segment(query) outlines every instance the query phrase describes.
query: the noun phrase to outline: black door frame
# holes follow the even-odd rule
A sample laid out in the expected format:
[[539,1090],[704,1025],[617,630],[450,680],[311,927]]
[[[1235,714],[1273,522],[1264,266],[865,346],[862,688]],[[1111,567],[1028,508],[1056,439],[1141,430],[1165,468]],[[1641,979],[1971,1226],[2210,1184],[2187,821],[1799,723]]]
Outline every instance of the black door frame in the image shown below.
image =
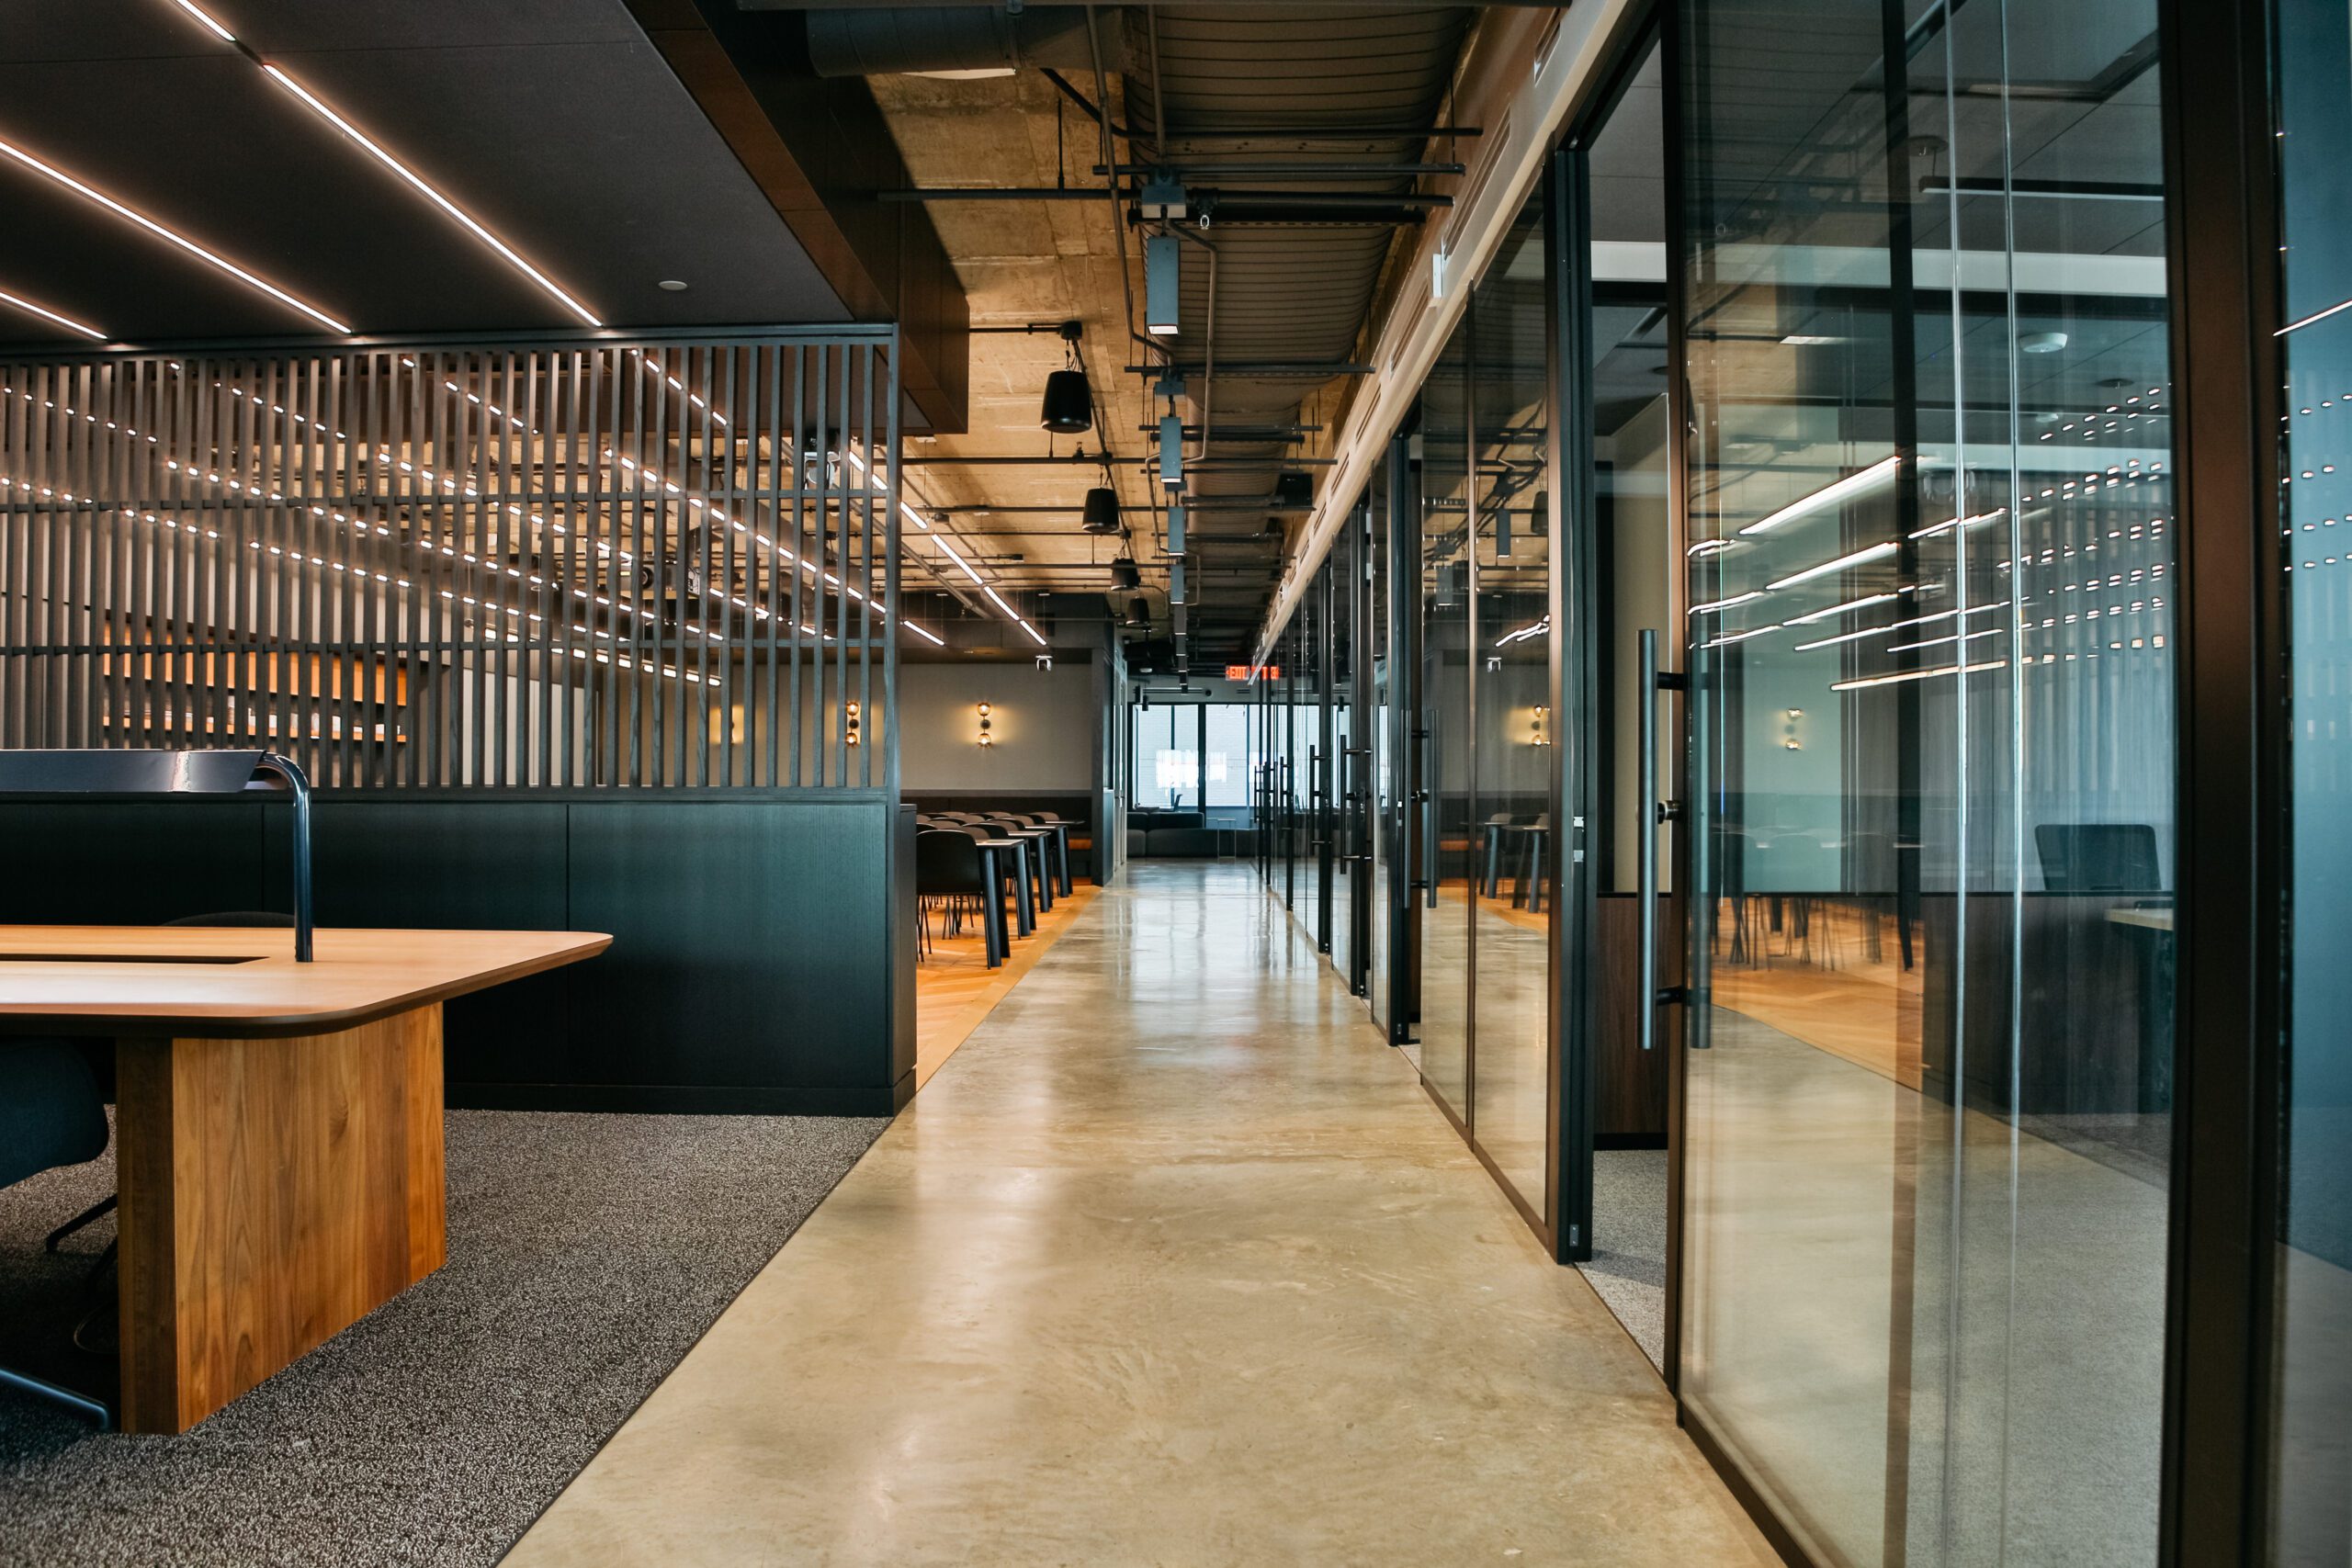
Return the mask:
[[2287,580],[2281,569],[2278,445],[2283,384],[2270,5],[2262,0],[2159,0],[2160,57],[2167,184],[2167,276],[2172,296],[2177,568],[2179,820],[2198,827],[2180,840],[2177,883],[2176,1109],[2171,1187],[2161,1539],[2166,1564],[2257,1564],[2267,1559],[2275,1320],[2273,1281],[2283,1196],[2278,1178],[2290,863]]

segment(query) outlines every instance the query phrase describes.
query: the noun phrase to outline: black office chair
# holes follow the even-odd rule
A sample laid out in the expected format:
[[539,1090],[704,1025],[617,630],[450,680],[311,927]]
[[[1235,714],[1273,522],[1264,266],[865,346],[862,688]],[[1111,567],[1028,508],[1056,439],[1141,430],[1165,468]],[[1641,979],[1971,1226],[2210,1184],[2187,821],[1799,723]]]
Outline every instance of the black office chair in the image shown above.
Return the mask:
[[2035,829],[2036,848],[2047,891],[2058,893],[2154,893],[2161,890],[2156,834],[2152,825],[2121,823],[2038,824]]
[[[272,911],[220,911],[164,921],[165,926],[181,927],[262,928],[292,929],[297,923],[292,916]],[[114,1097],[112,1042],[104,1040],[74,1042],[98,1085],[101,1098],[110,1101]],[[65,1239],[117,1209],[118,1195],[110,1194],[48,1234],[44,1249],[54,1254]],[[111,1244],[99,1259],[100,1269],[112,1257]]]
[[[50,1170],[96,1159],[105,1153],[110,1134],[97,1083],[74,1042],[42,1038],[0,1040],[0,1189]],[[103,1403],[41,1378],[0,1366],[0,1383],[16,1387],[95,1416],[103,1428],[111,1425],[111,1414]]]

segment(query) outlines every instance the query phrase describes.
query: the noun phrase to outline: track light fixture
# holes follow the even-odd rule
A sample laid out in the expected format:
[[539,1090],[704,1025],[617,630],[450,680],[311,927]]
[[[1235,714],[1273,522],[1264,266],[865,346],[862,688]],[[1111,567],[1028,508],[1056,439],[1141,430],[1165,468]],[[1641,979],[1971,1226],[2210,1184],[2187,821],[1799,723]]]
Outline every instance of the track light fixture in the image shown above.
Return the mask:
[[1146,240],[1146,325],[1148,332],[1156,336],[1172,336],[1180,332],[1181,241],[1172,233],[1152,236]]
[[1064,323],[1059,333],[1067,346],[1067,366],[1049,374],[1046,383],[1040,418],[1041,428],[1052,434],[1082,434],[1093,427],[1093,408],[1091,387],[1077,353],[1077,344],[1082,334],[1082,324],[1074,321]]

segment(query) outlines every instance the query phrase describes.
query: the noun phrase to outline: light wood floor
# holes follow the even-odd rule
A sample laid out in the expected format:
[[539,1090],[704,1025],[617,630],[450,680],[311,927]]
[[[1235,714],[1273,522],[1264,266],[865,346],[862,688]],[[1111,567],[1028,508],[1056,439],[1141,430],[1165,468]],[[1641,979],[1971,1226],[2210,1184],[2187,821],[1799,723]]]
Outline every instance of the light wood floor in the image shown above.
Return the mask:
[[1076,882],[1069,897],[1058,897],[1051,912],[1040,911],[1035,931],[1027,938],[1014,938],[1007,963],[993,971],[986,966],[984,942],[977,920],[967,919],[963,934],[950,939],[940,934],[940,917],[931,914],[932,947],[917,964],[917,1089],[921,1088],[1082,913],[1101,889],[1089,882]]
[[[1891,915],[1827,899],[1815,902],[1810,944],[1788,931],[1770,932],[1760,911],[1752,915],[1751,960],[1735,964],[1729,958],[1731,916],[1724,914],[1713,946],[1713,1000],[1913,1089],[1922,1082],[1921,1006],[1925,955],[1907,972],[1901,966],[1899,932]],[[1869,956],[1870,923],[1879,924],[1879,957]],[[1925,931],[1915,924],[1914,942],[1924,942]]]

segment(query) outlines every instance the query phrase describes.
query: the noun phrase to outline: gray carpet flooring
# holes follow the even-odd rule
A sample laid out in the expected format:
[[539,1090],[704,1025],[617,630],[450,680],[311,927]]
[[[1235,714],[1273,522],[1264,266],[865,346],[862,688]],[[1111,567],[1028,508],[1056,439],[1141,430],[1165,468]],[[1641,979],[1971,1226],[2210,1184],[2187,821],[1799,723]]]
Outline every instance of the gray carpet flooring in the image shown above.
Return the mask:
[[[451,1112],[448,1119],[450,1260],[444,1269],[180,1438],[106,1436],[56,1407],[0,1388],[0,1564],[175,1568],[494,1563],[781,1246],[888,1124],[881,1119],[695,1117]],[[112,1187],[109,1161],[50,1174],[0,1193],[0,1359],[21,1363],[74,1322],[87,1269],[114,1230],[111,1218],[73,1240],[62,1258],[40,1253],[44,1231]]]
[[1578,1267],[1603,1302],[1632,1334],[1654,1366],[1663,1367],[1668,1155],[1664,1149],[1596,1150],[1594,1201],[1594,1257]]

